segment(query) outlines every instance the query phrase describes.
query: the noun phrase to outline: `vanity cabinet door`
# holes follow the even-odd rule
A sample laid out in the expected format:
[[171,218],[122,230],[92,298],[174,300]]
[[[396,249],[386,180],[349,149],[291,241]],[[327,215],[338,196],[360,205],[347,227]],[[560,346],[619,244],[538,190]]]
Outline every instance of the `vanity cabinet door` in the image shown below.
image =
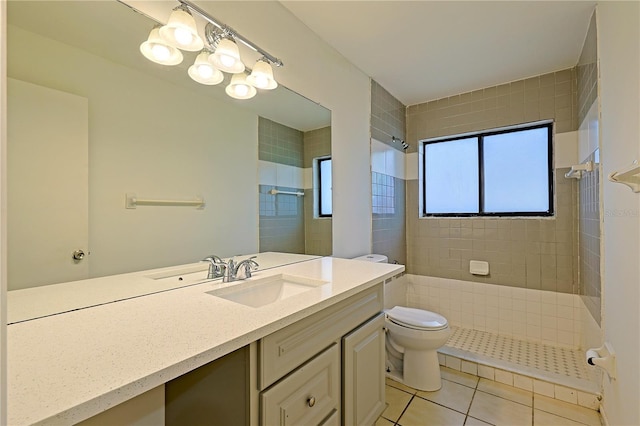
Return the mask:
[[341,399],[340,390],[340,346],[335,344],[325,351],[261,394],[261,424],[266,426],[279,425],[283,426],[290,425],[318,425],[324,423],[332,424],[332,419],[339,418],[340,403]]
[[344,418],[343,425],[372,425],[385,408],[385,353],[384,314],[381,313],[343,338],[343,385],[344,401],[343,410]]

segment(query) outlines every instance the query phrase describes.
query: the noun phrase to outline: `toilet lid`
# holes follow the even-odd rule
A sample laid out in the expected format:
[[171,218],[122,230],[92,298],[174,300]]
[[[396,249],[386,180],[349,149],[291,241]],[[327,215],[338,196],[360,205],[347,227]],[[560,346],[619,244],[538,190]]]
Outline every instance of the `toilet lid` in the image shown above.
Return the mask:
[[405,325],[412,328],[416,328],[432,330],[438,330],[446,328],[448,325],[446,318],[436,313],[430,311],[399,306],[393,308],[385,311],[390,320],[401,325]]

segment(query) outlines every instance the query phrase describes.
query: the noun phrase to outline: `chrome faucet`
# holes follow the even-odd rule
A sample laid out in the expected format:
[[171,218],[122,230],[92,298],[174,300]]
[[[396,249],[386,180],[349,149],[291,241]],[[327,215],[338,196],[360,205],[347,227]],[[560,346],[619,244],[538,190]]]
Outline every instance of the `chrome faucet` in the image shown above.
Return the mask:
[[[223,282],[231,282],[244,279],[250,278],[252,274],[252,270],[258,270],[259,264],[253,260],[258,256],[253,256],[249,258],[236,263],[232,257],[226,265],[226,271],[223,278]],[[239,271],[244,273],[243,277],[238,276]],[[240,269],[243,268],[243,271]]]
[[213,279],[225,276],[225,271],[227,266],[224,262],[219,256],[215,255],[211,255],[202,260],[202,262],[209,262],[209,267],[208,272],[207,279]]

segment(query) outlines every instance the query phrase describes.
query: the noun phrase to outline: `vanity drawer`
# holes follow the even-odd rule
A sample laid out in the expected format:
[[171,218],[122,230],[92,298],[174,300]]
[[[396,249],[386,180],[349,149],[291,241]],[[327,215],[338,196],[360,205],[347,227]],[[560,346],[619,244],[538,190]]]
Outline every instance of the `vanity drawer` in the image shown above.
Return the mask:
[[341,370],[339,345],[335,344],[283,380],[266,391],[261,393],[261,425],[317,425],[323,423],[331,424],[331,419],[335,417],[339,418],[339,408],[341,404]]
[[286,327],[261,339],[259,347],[259,390],[265,389],[334,342],[339,342],[343,336],[383,310],[383,282],[372,287],[330,307]]

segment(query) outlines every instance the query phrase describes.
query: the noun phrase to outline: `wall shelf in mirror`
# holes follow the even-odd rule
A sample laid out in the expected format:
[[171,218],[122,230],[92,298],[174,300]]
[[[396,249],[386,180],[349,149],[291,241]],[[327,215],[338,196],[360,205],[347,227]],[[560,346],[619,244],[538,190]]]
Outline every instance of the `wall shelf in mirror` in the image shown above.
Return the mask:
[[283,191],[282,191],[275,189],[273,189],[268,192],[271,195],[276,195],[280,194],[287,195],[292,195],[300,197],[304,196],[304,192]]
[[136,194],[128,193],[126,194],[125,207],[128,209],[135,209],[139,206],[172,206],[195,207],[199,209],[205,209],[205,200],[201,197],[197,197],[192,200],[183,200],[161,199],[138,198]]

